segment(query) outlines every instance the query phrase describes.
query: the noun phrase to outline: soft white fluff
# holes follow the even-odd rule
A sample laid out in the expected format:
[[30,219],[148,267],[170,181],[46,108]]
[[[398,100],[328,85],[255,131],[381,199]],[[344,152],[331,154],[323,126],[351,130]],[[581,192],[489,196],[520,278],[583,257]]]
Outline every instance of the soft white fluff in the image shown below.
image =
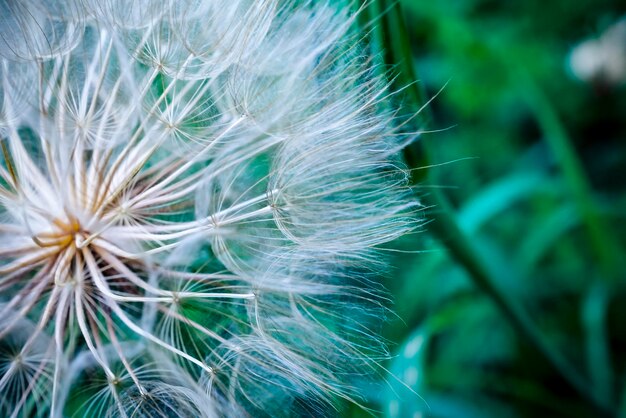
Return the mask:
[[353,399],[358,395],[348,383],[350,373],[360,373],[384,353],[369,328],[378,300],[365,272],[380,267],[377,247],[415,228],[417,208],[394,154],[402,142],[394,130],[395,119],[385,106],[387,92],[349,34],[351,16],[326,4],[271,0],[133,0],[0,1],[0,146],[0,416],[64,416],[71,409],[81,416],[257,416],[261,412],[284,417],[301,408],[321,416],[334,396]]

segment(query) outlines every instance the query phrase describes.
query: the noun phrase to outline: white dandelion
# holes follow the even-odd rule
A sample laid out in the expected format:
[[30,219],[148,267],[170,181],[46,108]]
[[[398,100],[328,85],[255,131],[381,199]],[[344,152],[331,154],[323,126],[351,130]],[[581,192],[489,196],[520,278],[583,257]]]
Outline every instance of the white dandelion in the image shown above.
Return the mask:
[[387,92],[349,34],[350,16],[328,4],[281,1],[63,1],[0,2],[5,25],[0,33],[0,126],[2,158],[0,168],[0,412],[7,416],[233,416],[258,415],[287,416],[301,409],[322,415],[334,397],[358,398],[347,377],[374,363],[384,352],[368,328],[378,298],[366,272],[379,267],[377,247],[415,228],[417,207],[406,184],[406,175],[394,155],[404,142],[394,130],[394,116],[385,106]]

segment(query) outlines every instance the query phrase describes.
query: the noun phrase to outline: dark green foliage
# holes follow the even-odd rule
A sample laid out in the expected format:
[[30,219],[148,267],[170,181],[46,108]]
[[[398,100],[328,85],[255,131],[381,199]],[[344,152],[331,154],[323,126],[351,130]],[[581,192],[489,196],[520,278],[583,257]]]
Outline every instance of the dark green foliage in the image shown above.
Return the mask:
[[[426,231],[396,243],[396,248],[423,252],[395,257],[396,272],[386,282],[395,299],[395,309],[401,319],[389,325],[387,335],[395,345],[388,386],[370,396],[371,403],[384,417],[577,417],[626,416],[625,378],[626,313],[621,302],[626,293],[624,265],[626,148],[626,87],[597,80],[586,83],[575,78],[568,65],[569,53],[580,42],[597,36],[621,18],[618,1],[521,1],[457,0],[444,2],[379,0],[370,3],[361,24],[378,15],[374,24],[367,26],[374,49],[393,77],[394,89],[412,85],[395,96],[405,115],[437,96],[415,121],[423,129],[444,131],[422,135],[406,156],[411,168],[432,165],[414,177],[419,196],[428,207]],[[419,350],[406,350],[420,341]]]

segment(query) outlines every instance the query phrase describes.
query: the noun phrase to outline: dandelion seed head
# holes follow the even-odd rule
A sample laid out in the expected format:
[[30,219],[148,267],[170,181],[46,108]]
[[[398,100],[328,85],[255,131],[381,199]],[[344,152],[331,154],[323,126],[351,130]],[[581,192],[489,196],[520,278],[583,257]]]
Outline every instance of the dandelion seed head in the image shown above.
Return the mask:
[[412,202],[404,171],[394,153],[403,143],[395,131],[394,116],[384,104],[388,94],[348,33],[352,17],[328,4],[284,1],[78,1],[1,3],[5,18],[16,30],[0,32],[0,387],[0,410],[16,415],[139,416],[242,416],[266,413],[284,417],[303,409],[322,414],[334,397],[356,400],[358,391],[346,383],[347,376],[375,369],[376,361],[387,354],[369,326],[383,304],[368,272],[381,266],[379,246],[416,228],[418,205]]

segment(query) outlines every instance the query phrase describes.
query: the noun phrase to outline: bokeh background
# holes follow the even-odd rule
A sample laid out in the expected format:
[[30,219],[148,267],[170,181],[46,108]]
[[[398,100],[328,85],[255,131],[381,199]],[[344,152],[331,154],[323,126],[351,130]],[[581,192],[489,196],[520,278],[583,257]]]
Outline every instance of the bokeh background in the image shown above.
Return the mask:
[[[555,417],[626,417],[626,277],[624,267],[626,196],[626,15],[626,3],[614,0],[441,0],[370,1],[360,23],[382,65],[394,76],[393,86],[405,89],[394,97],[401,105],[406,117],[432,99],[411,125],[414,130],[427,130],[407,152],[407,159],[414,169],[413,177],[426,221],[421,231],[394,244],[389,252],[394,268],[383,280],[392,297],[396,317],[390,317],[384,332],[393,353],[385,386],[363,386],[363,394],[376,415],[390,418]],[[362,409],[345,409],[347,416],[364,416]]]

